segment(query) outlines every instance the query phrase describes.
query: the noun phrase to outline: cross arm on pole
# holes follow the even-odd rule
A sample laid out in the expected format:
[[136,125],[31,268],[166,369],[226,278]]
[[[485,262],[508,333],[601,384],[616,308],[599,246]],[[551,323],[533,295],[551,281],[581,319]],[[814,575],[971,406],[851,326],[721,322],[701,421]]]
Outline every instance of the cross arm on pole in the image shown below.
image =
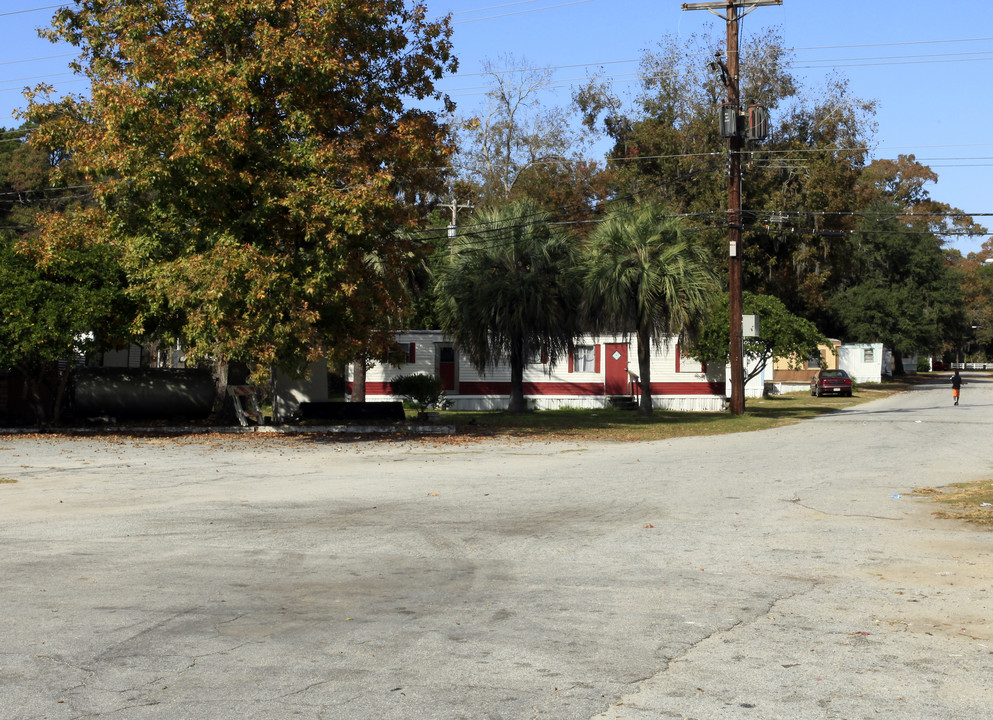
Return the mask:
[[740,8],[750,8],[764,6],[775,6],[783,4],[783,0],[719,0],[708,2],[700,2],[682,3],[682,10],[699,10],[703,9],[710,10],[726,9],[733,5]]
[[730,20],[729,17],[716,11],[725,10],[731,7],[744,9],[738,17],[739,19],[752,11],[756,8],[762,6],[777,6],[783,4],[783,0],[724,0],[722,1],[683,3],[681,8],[685,11],[690,10],[706,10],[719,17],[725,20]]

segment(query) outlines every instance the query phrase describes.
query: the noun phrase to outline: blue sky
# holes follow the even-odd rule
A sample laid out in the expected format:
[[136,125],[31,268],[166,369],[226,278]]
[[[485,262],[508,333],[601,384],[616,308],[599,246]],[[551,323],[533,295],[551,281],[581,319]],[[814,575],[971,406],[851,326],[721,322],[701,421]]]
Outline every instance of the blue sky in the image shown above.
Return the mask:
[[[993,137],[985,120],[993,116],[993,97],[986,87],[993,68],[993,21],[987,0],[784,0],[783,6],[759,7],[745,19],[741,36],[778,26],[787,44],[796,48],[796,73],[814,87],[833,70],[849,78],[854,95],[879,102],[874,154],[878,158],[910,153],[939,173],[939,182],[929,188],[933,198],[970,213],[993,213],[990,188],[993,177]],[[616,78],[618,91],[636,87],[631,81],[642,52],[655,46],[664,35],[712,34],[724,38],[725,23],[706,11],[682,11],[682,0],[427,0],[429,15],[453,14],[456,52],[460,60],[460,75],[445,80],[441,87],[455,99],[461,112],[471,113],[482,100],[481,62],[510,53],[536,67],[556,68],[547,103],[563,105],[569,101],[569,88],[596,71]],[[0,48],[0,125],[17,126],[10,113],[22,104],[21,87],[47,81],[63,92],[85,92],[87,86],[66,69],[74,50],[38,38],[35,29],[48,23],[57,3],[52,0],[2,0],[0,12],[4,41]],[[985,238],[952,238],[949,244],[965,253],[977,250]],[[979,219],[981,223],[993,229],[993,217]]]

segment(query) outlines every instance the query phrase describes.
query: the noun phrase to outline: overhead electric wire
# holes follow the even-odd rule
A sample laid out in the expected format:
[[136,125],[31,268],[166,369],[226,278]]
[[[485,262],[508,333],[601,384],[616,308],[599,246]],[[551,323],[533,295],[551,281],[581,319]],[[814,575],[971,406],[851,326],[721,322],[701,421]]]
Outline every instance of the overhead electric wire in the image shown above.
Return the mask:
[[[922,44],[973,42],[988,41],[993,41],[993,37],[957,39],[892,43],[876,43],[853,45],[838,45],[797,47],[791,48],[794,52],[810,50],[867,48],[900,46]],[[527,69],[537,71],[549,71],[616,64],[637,63],[641,62],[643,58],[601,61],[549,66]],[[513,74],[519,70],[501,70],[497,71],[470,73],[460,73],[458,77],[462,78],[503,74]],[[694,55],[710,57],[711,51],[690,54]],[[821,62],[820,60],[800,61],[803,62]],[[936,54],[935,57],[940,57],[944,54]]]
[[[76,75],[72,72],[62,72],[59,73],[21,77],[19,78],[5,78],[2,82],[7,83],[21,82],[35,80],[48,79]],[[10,88],[0,88],[0,90],[8,89]]]
[[[813,69],[836,68],[865,67],[890,66],[899,65],[913,65],[937,63],[942,63],[965,62],[982,60],[985,61],[993,59],[993,57],[982,57],[976,58],[939,59],[933,60],[916,60],[893,62],[862,62],[858,61],[848,62],[810,61],[813,64],[798,65],[800,64],[787,64],[787,67],[795,69]],[[828,64],[816,64],[816,63],[826,62]]]
[[[491,10],[502,9],[508,7],[523,5],[532,4],[541,0],[519,0],[516,2],[512,2],[480,8],[465,10],[454,11],[448,14],[453,16],[469,14],[481,12],[486,12]],[[438,19],[446,15],[437,16],[433,19]]]
[[62,54],[15,60],[0,62],[0,66],[26,63],[68,57],[76,57],[77,53],[67,53]]
[[[832,60],[797,60],[784,63],[782,67],[794,69],[826,69],[840,67],[861,67],[934,64],[993,60],[993,51],[979,51],[975,53],[905,56],[909,58],[933,58],[931,59],[904,59],[888,61],[878,61],[874,58],[855,58]],[[621,82],[636,82],[653,77],[664,77],[665,73],[645,73],[638,70],[626,73],[604,74],[594,76],[594,78]],[[453,97],[470,97],[487,94],[482,90],[492,90],[491,86],[471,86],[445,89],[442,82],[441,89]],[[584,63],[538,68],[527,68],[526,71],[546,71],[638,62],[629,60],[595,63]],[[572,83],[591,80],[590,76],[557,79],[542,89],[547,90],[558,90],[572,87]],[[459,77],[472,77],[499,74],[512,74],[521,70],[475,73]],[[982,55],[982,57],[951,57],[954,55]],[[514,89],[514,85],[507,87]]]
[[968,38],[929,40],[907,41],[877,43],[855,44],[846,44],[802,47],[795,49],[804,50],[843,49],[848,49],[872,47],[888,47],[913,45],[944,44],[966,42],[980,42],[993,41],[993,36],[988,37]]
[[69,6],[65,3],[61,3],[63,4],[31,8],[23,9],[14,11],[0,12],[0,17],[22,14],[51,9],[60,9]]
[[572,1],[564,3],[519,11],[497,15],[471,19],[455,21],[453,25],[465,24],[469,23],[503,18],[517,15],[537,12],[545,10],[554,9],[592,2],[592,0],[572,0]]
[[[59,86],[63,87],[70,84],[74,84],[83,82],[87,82],[87,78],[77,78],[75,79],[59,80]],[[27,86],[19,85],[20,86],[0,87],[0,92],[23,92]],[[50,78],[55,77],[60,77],[66,73],[64,73],[55,75],[45,76]],[[57,91],[59,89],[53,86],[53,91]]]

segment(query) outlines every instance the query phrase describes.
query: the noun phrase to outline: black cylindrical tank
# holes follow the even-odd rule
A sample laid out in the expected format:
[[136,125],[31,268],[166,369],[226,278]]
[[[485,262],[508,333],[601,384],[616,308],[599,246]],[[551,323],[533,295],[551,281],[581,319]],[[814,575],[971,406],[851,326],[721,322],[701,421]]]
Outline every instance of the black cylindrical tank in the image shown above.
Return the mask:
[[106,416],[119,420],[130,419],[204,419],[210,414],[215,392],[215,383],[209,370],[201,369],[134,368],[79,368],[74,373],[71,392],[71,407],[73,415],[79,418]]

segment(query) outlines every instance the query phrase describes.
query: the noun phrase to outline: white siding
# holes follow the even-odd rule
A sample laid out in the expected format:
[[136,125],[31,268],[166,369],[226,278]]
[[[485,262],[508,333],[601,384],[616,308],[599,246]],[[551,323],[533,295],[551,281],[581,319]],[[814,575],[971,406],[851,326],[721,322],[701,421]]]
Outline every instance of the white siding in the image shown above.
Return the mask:
[[[555,388],[545,387],[545,393],[528,396],[528,406],[536,409],[575,408],[604,408],[610,403],[604,394],[588,395],[590,386],[603,388],[606,378],[606,343],[628,344],[628,370],[638,375],[637,342],[634,337],[610,336],[585,336],[575,344],[596,346],[597,360],[595,367],[600,371],[570,372],[568,357],[560,356],[555,363],[528,363],[524,370],[524,383],[556,384]],[[376,363],[367,373],[367,401],[391,400],[393,396],[377,391],[383,384],[399,375],[415,373],[437,374],[436,358],[438,343],[450,344],[439,331],[411,331],[396,335],[399,343],[415,343],[415,362],[402,364],[398,367]],[[510,368],[506,361],[478,372],[470,365],[465,355],[457,350],[459,392],[448,394],[454,410],[506,410],[508,397],[504,394],[470,394],[473,383],[482,383],[484,388],[494,383],[510,383]],[[674,337],[668,344],[663,344],[652,352],[651,368],[653,384],[690,383],[695,391],[708,383],[722,383],[724,378],[723,368],[708,368],[706,372],[688,371],[675,372],[677,345]],[[683,394],[676,392],[653,397],[653,405],[661,409],[691,411],[722,411],[726,405],[723,395],[694,392]],[[575,393],[568,392],[568,384],[582,385]],[[696,369],[697,361],[687,360],[690,367]],[[559,387],[567,391],[562,393],[555,392]]]
[[[839,349],[839,368],[846,371],[856,382],[877,383],[881,381],[883,358],[883,343],[864,343],[862,344],[842,344]],[[871,353],[871,360],[866,359]]]

